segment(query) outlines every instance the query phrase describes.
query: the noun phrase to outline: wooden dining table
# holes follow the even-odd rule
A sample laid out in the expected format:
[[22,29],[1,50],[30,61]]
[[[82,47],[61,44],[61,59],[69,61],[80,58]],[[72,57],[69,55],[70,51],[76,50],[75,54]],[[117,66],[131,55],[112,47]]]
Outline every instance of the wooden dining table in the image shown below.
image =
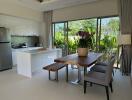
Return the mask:
[[[80,68],[82,67],[84,70],[84,76],[85,76],[87,69],[87,68],[96,63],[99,58],[104,54],[102,53],[89,52],[87,56],[83,57],[77,55],[79,54],[71,54],[64,57],[58,58],[54,60],[55,62],[62,63],[66,64],[77,65],[78,69],[78,79],[74,82],[71,83],[79,83],[81,80],[81,73]],[[68,65],[66,68],[66,80],[68,83]]]

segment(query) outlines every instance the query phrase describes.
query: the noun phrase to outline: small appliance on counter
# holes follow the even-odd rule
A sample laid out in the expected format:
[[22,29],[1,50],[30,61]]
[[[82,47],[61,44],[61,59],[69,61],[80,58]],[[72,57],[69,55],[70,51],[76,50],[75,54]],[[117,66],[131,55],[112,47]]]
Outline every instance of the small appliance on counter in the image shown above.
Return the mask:
[[7,70],[7,69],[11,69],[12,67],[12,56],[11,47],[10,38],[10,34],[7,33],[7,29],[4,27],[0,27],[0,71]]
[[27,43],[23,42],[25,43],[20,43],[16,45],[13,45],[12,43],[12,48],[15,49],[23,48],[27,48],[28,47]]

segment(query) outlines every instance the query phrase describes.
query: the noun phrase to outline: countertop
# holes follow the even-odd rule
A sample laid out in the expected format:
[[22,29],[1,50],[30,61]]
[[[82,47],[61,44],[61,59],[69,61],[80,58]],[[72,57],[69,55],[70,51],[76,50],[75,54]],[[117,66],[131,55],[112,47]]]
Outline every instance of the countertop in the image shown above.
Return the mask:
[[13,49],[12,47],[12,52],[19,52],[32,50],[41,49],[44,47],[26,47],[28,48],[23,48]]
[[41,48],[34,50],[30,50],[24,51],[25,53],[34,54],[42,53],[51,52],[57,50],[62,50],[59,48],[55,48],[51,49],[47,48]]

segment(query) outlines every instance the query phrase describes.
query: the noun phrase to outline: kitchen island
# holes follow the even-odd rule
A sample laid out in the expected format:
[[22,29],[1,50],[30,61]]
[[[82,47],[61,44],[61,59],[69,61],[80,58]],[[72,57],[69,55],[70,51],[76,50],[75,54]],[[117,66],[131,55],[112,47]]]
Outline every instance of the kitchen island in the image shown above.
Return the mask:
[[54,62],[54,59],[58,58],[62,56],[62,50],[60,49],[45,49],[41,48],[41,49],[34,50],[30,50],[19,52],[17,52],[17,73],[21,75],[23,75],[27,77],[31,78],[36,71],[42,70],[43,67],[50,64]]
[[26,48],[21,48],[13,49],[12,47],[12,61],[13,67],[16,67],[17,65],[17,52],[27,51],[32,50],[42,49],[44,47],[28,47]]

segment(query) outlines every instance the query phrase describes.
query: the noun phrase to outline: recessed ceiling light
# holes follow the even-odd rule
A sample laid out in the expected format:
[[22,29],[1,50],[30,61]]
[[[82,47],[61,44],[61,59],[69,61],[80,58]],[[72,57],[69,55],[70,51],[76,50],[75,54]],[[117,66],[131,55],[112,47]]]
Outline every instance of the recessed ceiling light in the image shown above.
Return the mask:
[[43,2],[47,2],[52,0],[38,0],[36,1]]
[[38,0],[36,1],[43,2],[43,0],[42,0]]

